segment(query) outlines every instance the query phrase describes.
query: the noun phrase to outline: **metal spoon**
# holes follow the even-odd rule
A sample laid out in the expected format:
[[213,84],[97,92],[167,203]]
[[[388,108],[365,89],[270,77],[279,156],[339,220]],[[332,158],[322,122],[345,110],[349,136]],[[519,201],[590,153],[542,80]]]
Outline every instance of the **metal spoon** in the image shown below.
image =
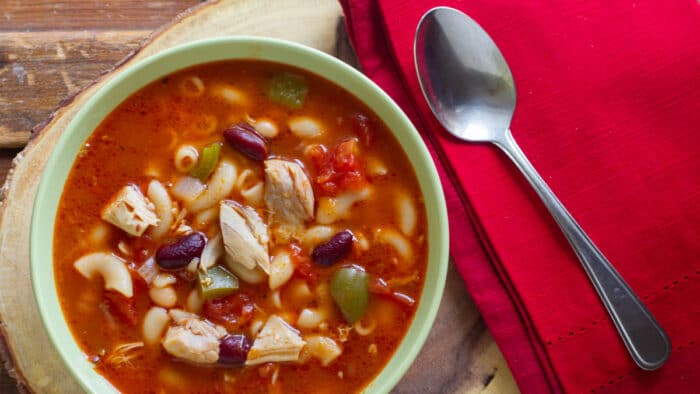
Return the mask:
[[603,302],[634,361],[642,369],[653,370],[662,366],[669,357],[671,347],[669,339],[656,320],[573,218],[540,176],[513,139],[509,129],[516,102],[516,90],[511,72],[499,49],[487,33],[473,20],[458,10],[446,7],[438,7],[427,12],[420,21],[416,34],[414,52],[417,72],[422,90],[433,113],[447,130],[456,137],[469,142],[490,142],[502,149],[513,161],[531,184],[566,236]]

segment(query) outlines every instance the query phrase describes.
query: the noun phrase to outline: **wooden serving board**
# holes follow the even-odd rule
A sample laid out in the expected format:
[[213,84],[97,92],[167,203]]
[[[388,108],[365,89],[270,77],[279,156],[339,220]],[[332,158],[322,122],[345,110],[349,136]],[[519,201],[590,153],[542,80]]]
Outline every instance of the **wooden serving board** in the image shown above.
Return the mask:
[[[210,1],[193,7],[153,34],[139,48],[93,84],[83,89],[64,80],[67,94],[75,94],[64,101],[48,120],[35,128],[31,141],[16,157],[0,194],[0,337],[0,351],[5,357],[5,367],[16,380],[17,388],[10,388],[6,378],[0,377],[0,392],[22,391],[56,393],[74,393],[82,391],[59,359],[45,332],[36,307],[30,282],[28,249],[29,227],[33,201],[43,167],[56,141],[77,111],[89,97],[107,81],[133,63],[172,46],[207,37],[242,34],[270,36],[299,42],[351,61],[351,52],[344,38],[339,5],[333,0],[279,0],[273,1],[237,0]],[[459,275],[451,268],[437,321],[425,346],[413,366],[395,389],[396,393],[513,393],[518,391],[508,368],[466,291]],[[126,30],[118,33],[86,34],[85,42],[107,46],[132,45],[145,35],[139,30]],[[21,145],[29,134],[20,127],[8,128],[7,124],[18,124],[17,119],[13,121],[0,93],[0,109],[4,109],[0,132],[0,146]],[[33,53],[33,46],[45,49],[45,43],[29,33],[0,42],[0,48],[14,46]],[[58,35],[44,33],[44,37],[56,45],[57,55],[66,54]],[[153,22],[144,16],[146,11],[134,8],[125,11],[126,17]],[[27,111],[41,111],[42,105],[29,103]],[[7,55],[0,53],[0,71],[8,68],[2,62]],[[42,91],[34,91],[32,97],[41,101]],[[169,2],[151,3],[157,8]],[[0,26],[0,38],[8,37]],[[31,19],[26,19],[23,23],[31,28]],[[39,71],[41,63],[33,65]],[[33,62],[31,56],[24,61]]]

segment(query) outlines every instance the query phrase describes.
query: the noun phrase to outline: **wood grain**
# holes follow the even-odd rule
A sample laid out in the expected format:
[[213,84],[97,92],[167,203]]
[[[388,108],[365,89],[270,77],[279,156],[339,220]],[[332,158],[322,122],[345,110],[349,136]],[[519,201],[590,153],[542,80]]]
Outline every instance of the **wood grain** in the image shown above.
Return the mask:
[[175,15],[202,1],[200,0],[141,1],[127,0],[83,0],[63,1],[41,0],[2,0],[0,11],[0,31],[38,31],[45,30],[49,31],[62,30],[78,31],[83,30],[119,30],[128,27],[138,27],[148,31],[152,31],[171,20]]
[[[133,62],[171,46],[203,37],[246,33],[291,39],[350,59],[347,45],[337,33],[340,8],[333,0],[279,0],[273,1],[232,0],[211,3],[200,7],[156,33],[141,50],[123,65],[69,100],[65,100],[52,119],[36,129],[38,134],[17,157],[0,196],[0,330],[12,357],[10,366],[26,390],[37,392],[71,393],[80,391],[59,360],[43,329],[33,299],[28,273],[28,225],[39,176],[55,142],[80,106],[108,79]],[[25,112],[11,121],[24,120],[27,129],[53,111],[54,106],[65,97],[90,84],[92,80],[137,46],[147,34],[141,26],[163,17],[148,12],[173,15],[179,12],[176,8],[190,2],[139,2],[123,0],[109,4],[119,3],[130,18],[123,18],[109,6],[102,26],[96,9],[103,3],[94,1],[60,2],[58,10],[71,16],[71,21],[61,20],[42,26],[30,16],[53,12],[52,3],[47,1],[28,4],[26,10],[17,2],[6,2],[0,9],[0,21],[8,9],[13,23],[22,20],[36,31],[9,34],[5,29],[9,26],[0,24],[0,49],[5,57],[9,53],[23,55],[9,60],[15,66],[19,60],[25,71],[25,84],[13,92],[25,94],[9,107],[1,107],[4,115],[8,108]],[[394,390],[399,393],[516,393],[517,388],[501,355],[483,323],[458,274],[451,268],[437,320],[426,345],[404,378]],[[0,174],[5,175],[10,167],[10,159],[17,151],[0,150]],[[0,375],[0,393],[18,392],[6,376]],[[0,107],[13,96],[7,90],[15,86],[2,83],[0,93]],[[18,78],[11,69],[0,74],[0,83],[5,75]],[[34,85],[28,86],[29,70],[34,74]],[[70,83],[66,83],[61,71],[68,75]],[[85,25],[75,21],[85,17]],[[53,82],[39,85],[39,80]],[[86,34],[84,27],[93,29]]]
[[199,1],[195,0],[165,1],[149,1],[119,0],[107,2],[101,1],[69,1],[65,2],[39,1],[0,1],[0,110],[0,147],[23,147],[30,137],[32,127],[46,119],[62,100],[93,81],[138,47],[152,31]]
[[81,88],[89,84],[139,45],[149,35],[149,31],[122,30],[117,32],[113,31],[74,32],[64,31],[18,32],[0,32],[0,40],[6,65],[0,70],[0,82],[3,86],[3,92],[0,96],[0,112],[4,114],[0,126],[0,146],[23,146],[28,141],[30,128],[46,119],[53,109],[57,107],[61,100],[74,94]]

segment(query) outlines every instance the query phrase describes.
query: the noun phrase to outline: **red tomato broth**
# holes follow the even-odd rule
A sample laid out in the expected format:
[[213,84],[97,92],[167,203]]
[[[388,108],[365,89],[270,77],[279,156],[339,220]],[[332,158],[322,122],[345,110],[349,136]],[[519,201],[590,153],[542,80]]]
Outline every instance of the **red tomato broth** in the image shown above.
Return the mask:
[[[135,271],[160,243],[133,237],[101,220],[100,212],[112,195],[125,185],[134,183],[145,193],[152,168],[160,173],[159,179],[167,187],[180,176],[173,164],[174,151],[185,142],[200,149],[213,142],[224,142],[220,155],[240,168],[251,168],[259,179],[264,179],[262,165],[243,156],[223,141],[222,129],[245,119],[245,112],[254,119],[265,117],[275,122],[280,130],[279,136],[269,141],[270,156],[300,161],[310,176],[316,198],[328,194],[315,181],[319,170],[311,158],[304,155],[304,143],[287,129],[285,120],[294,115],[312,115],[327,127],[325,133],[311,142],[324,144],[329,153],[348,138],[359,138],[359,162],[369,154],[383,161],[390,171],[383,177],[365,177],[375,189],[372,201],[361,201],[353,207],[351,217],[334,223],[335,227],[362,233],[370,241],[377,226],[398,226],[393,195],[399,188],[414,197],[418,221],[412,241],[414,263],[407,268],[390,246],[373,243],[367,252],[354,251],[341,262],[326,268],[310,264],[315,280],[309,284],[328,283],[336,268],[352,263],[363,267],[372,277],[387,280],[411,276],[415,279],[391,288],[418,301],[421,295],[427,262],[427,226],[425,209],[416,177],[405,154],[387,128],[364,104],[336,85],[312,74],[283,65],[254,61],[230,61],[197,66],[176,73],[146,86],[121,103],[98,127],[82,149],[67,180],[59,205],[54,236],[55,279],[63,312],[76,341],[102,375],[122,392],[237,392],[332,393],[361,391],[381,370],[397,348],[411,322],[417,306],[407,307],[384,297],[372,295],[363,319],[388,320],[366,337],[351,331],[341,356],[325,368],[315,359],[303,364],[281,362],[276,384],[272,387],[269,377],[260,377],[259,366],[236,368],[196,365],[176,360],[159,345],[145,346],[127,353],[134,358],[121,362],[109,361],[113,349],[121,344],[141,341],[141,323],[145,313],[152,304],[144,283]],[[87,280],[72,266],[79,257],[95,251],[110,251],[128,260],[134,282],[134,304],[139,323],[130,326],[109,304],[100,279]],[[304,75],[309,88],[303,106],[298,109],[290,109],[270,102],[265,92],[268,79],[281,71]],[[243,110],[205,93],[199,97],[189,97],[182,94],[178,85],[195,74],[208,86],[225,82],[246,93],[248,102]],[[239,291],[269,313],[297,315],[304,305],[295,305],[282,286],[281,292],[284,311],[275,311],[267,283],[253,285],[240,281]],[[176,274],[177,308],[183,308],[190,290],[197,283],[184,281]],[[347,325],[337,308],[329,319],[326,335],[338,341],[338,327]],[[358,113],[370,120],[370,131],[359,129],[353,119]],[[93,229],[101,225],[107,233],[103,241],[91,242]],[[198,229],[189,213],[190,225],[211,237],[219,222]],[[127,257],[117,248],[120,241],[139,254]],[[208,117],[218,120],[214,130],[207,133]],[[235,191],[228,198],[240,201],[241,195]],[[309,259],[312,250],[302,249],[301,254]],[[238,332],[247,334],[248,321]],[[303,275],[295,274],[291,280],[304,280]],[[308,306],[315,306],[319,301],[314,299]],[[172,235],[163,241],[174,241]],[[376,353],[368,350],[376,345]]]

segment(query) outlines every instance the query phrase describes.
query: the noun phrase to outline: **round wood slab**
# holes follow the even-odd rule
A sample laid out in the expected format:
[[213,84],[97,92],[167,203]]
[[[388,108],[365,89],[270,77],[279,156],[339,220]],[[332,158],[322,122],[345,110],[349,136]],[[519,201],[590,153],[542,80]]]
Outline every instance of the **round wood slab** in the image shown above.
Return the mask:
[[[233,0],[208,2],[191,9],[152,35],[142,46],[95,83],[64,102],[47,122],[35,128],[32,140],[15,159],[5,184],[0,191],[0,340],[0,351],[5,357],[6,367],[17,380],[19,391],[55,393],[76,393],[82,391],[64,366],[45,333],[35,302],[30,281],[28,248],[29,226],[33,203],[41,173],[54,145],[66,126],[86,100],[107,81],[135,62],[170,47],[203,38],[237,34],[270,36],[295,41],[347,59],[348,47],[342,45],[341,9],[334,0],[278,0],[274,1]],[[485,327],[458,274],[451,268],[437,321],[427,342],[415,363],[394,391],[401,393],[418,393],[481,392],[504,393],[517,392],[517,388],[499,351]]]

